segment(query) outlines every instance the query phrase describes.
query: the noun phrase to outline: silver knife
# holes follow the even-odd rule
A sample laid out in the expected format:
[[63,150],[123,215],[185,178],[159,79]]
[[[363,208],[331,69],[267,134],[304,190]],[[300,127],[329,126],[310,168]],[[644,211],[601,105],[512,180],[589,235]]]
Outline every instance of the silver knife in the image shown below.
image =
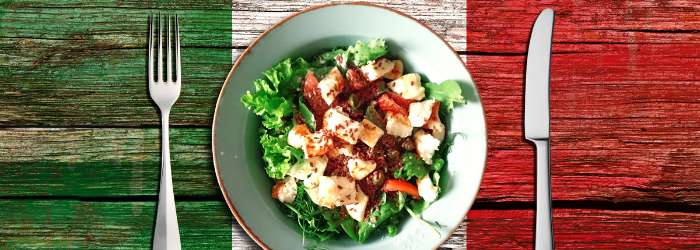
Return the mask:
[[537,155],[536,225],[535,250],[554,249],[552,222],[552,216],[550,180],[550,142],[549,89],[551,49],[554,20],[554,10],[545,8],[538,17],[533,27],[528,49],[525,90],[525,117],[524,121],[525,137],[536,145]]

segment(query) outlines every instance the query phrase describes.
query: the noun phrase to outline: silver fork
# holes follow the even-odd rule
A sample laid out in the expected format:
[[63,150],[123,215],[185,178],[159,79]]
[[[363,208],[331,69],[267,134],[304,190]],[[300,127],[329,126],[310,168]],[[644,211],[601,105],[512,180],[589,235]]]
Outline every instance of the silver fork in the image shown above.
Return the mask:
[[156,221],[153,242],[153,249],[181,249],[174,197],[171,171],[169,147],[169,115],[171,107],[176,101],[179,96],[181,88],[181,68],[179,34],[179,28],[177,14],[175,16],[175,32],[177,37],[175,40],[175,67],[176,78],[173,82],[172,74],[170,14],[168,12],[167,35],[167,80],[163,82],[162,47],[162,29],[161,14],[158,15],[158,56],[157,60],[158,64],[157,80],[154,80],[153,73],[153,52],[154,18],[152,12],[150,21],[149,34],[149,57],[148,68],[149,88],[150,96],[158,106],[161,112],[162,120],[162,158],[160,187]]

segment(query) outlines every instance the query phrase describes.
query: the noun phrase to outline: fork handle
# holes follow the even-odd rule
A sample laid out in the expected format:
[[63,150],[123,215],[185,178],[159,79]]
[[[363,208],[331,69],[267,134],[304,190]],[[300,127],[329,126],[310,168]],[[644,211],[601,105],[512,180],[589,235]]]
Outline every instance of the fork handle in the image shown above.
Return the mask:
[[549,138],[545,140],[533,140],[536,146],[537,162],[537,175],[536,220],[536,227],[535,250],[550,250],[554,248],[552,221],[551,190],[550,167],[550,143]]
[[162,159],[159,195],[153,245],[153,249],[159,250],[164,249],[172,250],[173,249],[180,249],[180,239],[174,197],[171,171],[169,147],[169,110],[162,113]]

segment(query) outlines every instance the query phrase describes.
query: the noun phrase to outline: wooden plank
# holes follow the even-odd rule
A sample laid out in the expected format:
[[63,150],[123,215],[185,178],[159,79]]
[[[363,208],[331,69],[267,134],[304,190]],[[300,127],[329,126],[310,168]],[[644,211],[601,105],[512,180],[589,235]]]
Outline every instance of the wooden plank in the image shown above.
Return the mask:
[[[60,196],[95,197],[158,196],[160,169],[160,129],[55,129],[53,130],[0,130],[0,171],[0,189],[3,196]],[[222,197],[213,168],[211,150],[211,130],[207,128],[170,128],[170,146],[174,191],[176,196],[193,196]]]
[[[621,211],[607,210],[577,209],[554,209],[553,214],[555,245],[557,249],[697,249],[700,244],[700,229],[697,225],[700,220],[700,214],[675,212],[625,210]],[[473,210],[468,213],[467,220],[467,249],[533,249],[535,210]]]
[[[700,138],[697,132],[700,105],[696,98],[700,93],[697,80],[700,75],[700,53],[695,40],[690,38],[699,20],[688,15],[693,9],[677,2],[661,7],[655,3],[585,2],[579,4],[564,2],[548,5],[558,11],[555,27],[550,86],[552,150],[551,154],[553,200],[571,200],[676,202],[700,205],[700,182],[700,171],[695,168]],[[517,3],[500,5],[487,1],[469,1],[468,6],[468,40],[467,65],[479,89],[485,107],[489,132],[489,156],[479,201],[534,201],[534,148],[523,137],[523,95],[526,49],[532,23],[543,6]],[[690,25],[672,25],[666,15],[686,18]]]
[[[0,79],[1,107],[0,126],[137,126],[158,124],[160,119],[157,108],[148,95],[146,78],[148,14],[153,10],[154,3],[134,8],[120,5],[119,1],[105,1],[88,6],[68,1],[59,8],[52,5],[45,8],[35,8],[34,3],[14,3],[6,6],[2,18],[0,38],[0,73],[4,76]],[[181,94],[171,113],[171,124],[210,125],[214,107],[221,86],[232,65],[231,40],[231,18],[230,1],[227,7],[208,0],[207,8],[197,4],[195,9],[189,9],[194,2],[175,4],[166,4],[163,9],[179,13],[182,45],[183,87]]]
[[[0,242],[0,248],[11,249],[50,248],[130,249],[142,249],[151,248],[155,220],[156,202],[144,201],[101,202],[96,201],[54,200],[0,200]],[[184,249],[198,248],[217,249],[228,249],[232,247],[231,235],[232,215],[224,201],[176,201],[181,242]]]
[[[424,23],[445,39],[456,51],[466,51],[466,1],[462,0],[430,1],[421,1],[413,0],[394,3],[378,0],[366,2],[391,8],[411,16]],[[284,18],[297,12],[318,5],[327,4],[329,1],[311,0],[309,1],[236,1],[233,5],[233,42],[234,46],[247,46],[257,37],[270,27]]]

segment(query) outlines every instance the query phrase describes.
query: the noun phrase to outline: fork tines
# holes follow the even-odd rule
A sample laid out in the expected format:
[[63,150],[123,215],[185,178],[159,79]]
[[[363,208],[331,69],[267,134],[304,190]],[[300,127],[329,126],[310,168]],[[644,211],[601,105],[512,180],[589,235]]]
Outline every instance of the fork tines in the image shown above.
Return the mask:
[[162,23],[162,16],[159,11],[158,16],[158,37],[157,80],[154,79],[153,72],[153,53],[154,21],[154,16],[151,12],[148,43],[149,48],[148,51],[148,72],[149,82],[153,84],[157,83],[171,83],[176,84],[180,83],[181,70],[179,31],[179,24],[177,14],[175,14],[175,52],[175,81],[173,81],[172,70],[173,71],[171,53],[172,55],[171,36],[171,26],[170,13],[167,14],[167,35],[166,39],[167,43],[167,66],[166,73],[167,77],[165,82],[163,80],[162,37],[163,26]]

